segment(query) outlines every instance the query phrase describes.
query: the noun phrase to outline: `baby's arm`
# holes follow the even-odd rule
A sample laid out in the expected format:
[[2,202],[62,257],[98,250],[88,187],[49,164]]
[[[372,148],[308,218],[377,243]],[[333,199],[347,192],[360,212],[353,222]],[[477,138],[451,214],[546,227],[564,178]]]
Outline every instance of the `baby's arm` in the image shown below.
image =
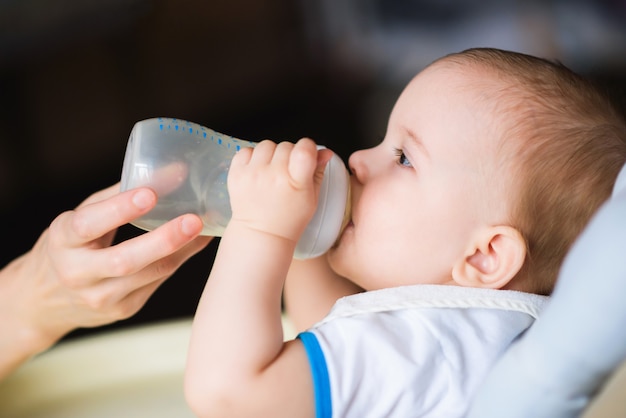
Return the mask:
[[325,317],[336,301],[341,297],[361,292],[363,290],[352,282],[338,275],[330,268],[326,254],[316,258],[308,260],[293,260],[288,273],[284,288],[284,302],[286,311],[289,318],[298,332],[304,331]]
[[304,347],[299,340],[283,343],[281,316],[281,294],[296,243],[314,212],[324,167],[331,154],[328,150],[317,151],[314,142],[302,139],[298,144],[262,142],[254,149],[243,149],[233,159],[228,180],[233,216],[226,229],[194,320],[185,380],[185,391],[188,402],[198,416],[313,416],[315,412],[312,379]]

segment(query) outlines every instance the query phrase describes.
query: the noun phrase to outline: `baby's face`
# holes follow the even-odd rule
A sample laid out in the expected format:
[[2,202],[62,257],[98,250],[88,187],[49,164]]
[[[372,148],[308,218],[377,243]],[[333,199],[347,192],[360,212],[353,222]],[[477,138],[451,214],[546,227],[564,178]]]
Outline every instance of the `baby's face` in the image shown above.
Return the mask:
[[496,122],[490,115],[477,83],[482,75],[474,70],[443,67],[435,63],[411,81],[399,98],[391,114],[385,139],[376,147],[355,152],[348,161],[352,172],[353,212],[351,221],[334,249],[329,254],[329,260],[334,270],[368,290],[403,285],[424,283],[437,284],[452,284],[451,270],[454,263],[469,256],[467,245],[481,225],[500,221],[506,217],[506,205],[492,203],[495,192],[492,187],[497,140],[494,134]]

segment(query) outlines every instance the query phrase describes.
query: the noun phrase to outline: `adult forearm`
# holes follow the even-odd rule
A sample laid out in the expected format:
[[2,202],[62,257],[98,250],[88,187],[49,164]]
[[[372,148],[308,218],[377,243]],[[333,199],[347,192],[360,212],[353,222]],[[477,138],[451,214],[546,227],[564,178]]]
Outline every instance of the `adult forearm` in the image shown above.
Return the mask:
[[0,380],[6,377],[33,356],[47,349],[54,344],[56,338],[45,336],[29,321],[29,310],[34,309],[25,297],[25,290],[21,285],[28,279],[24,276],[27,272],[24,265],[27,261],[27,254],[17,259],[0,271]]
[[9,326],[5,326],[6,320],[3,314],[0,320],[3,324],[0,328],[0,381],[8,376],[33,356],[47,349],[51,344],[42,344],[39,336],[26,329],[13,329]]

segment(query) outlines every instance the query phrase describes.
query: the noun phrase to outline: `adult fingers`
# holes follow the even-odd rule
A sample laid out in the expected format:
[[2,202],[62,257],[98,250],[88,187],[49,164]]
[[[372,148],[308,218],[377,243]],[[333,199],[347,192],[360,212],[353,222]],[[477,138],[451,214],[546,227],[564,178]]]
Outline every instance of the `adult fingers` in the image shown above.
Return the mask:
[[114,316],[113,320],[120,320],[129,318],[137,313],[145,304],[152,295],[161,285],[165,280],[165,278],[160,280],[152,282],[129,293],[115,305],[115,309],[110,312]]
[[179,188],[184,183],[188,176],[189,170],[188,165],[183,162],[173,162],[156,169],[145,179],[145,184],[139,182],[136,186],[147,186],[154,190],[158,196],[164,196],[168,195]]
[[92,251],[92,260],[90,269],[95,277],[121,277],[134,274],[148,266],[171,255],[181,249],[199,235],[203,227],[201,219],[197,215],[187,214],[174,219],[154,230],[111,247],[102,249],[96,254]]
[[112,185],[106,188],[94,193],[82,202],[78,207],[79,208],[89,204],[95,203],[106,199],[113,196],[119,192],[120,188],[120,182]]
[[[62,214],[53,221],[50,228],[51,238],[56,243],[71,247],[76,247],[88,243],[145,214],[156,205],[156,194],[148,188],[141,188],[117,194],[99,201],[82,205],[74,211],[69,211]],[[110,189],[106,189],[107,191],[100,196],[106,196]]]
[[183,263],[203,249],[213,237],[202,237],[195,239],[174,253],[158,260],[131,275],[127,276],[113,277],[101,280],[90,287],[84,290],[83,298],[88,305],[94,310],[105,311],[111,309],[115,309],[115,306],[135,292],[150,286],[154,283],[161,283],[172,275]]

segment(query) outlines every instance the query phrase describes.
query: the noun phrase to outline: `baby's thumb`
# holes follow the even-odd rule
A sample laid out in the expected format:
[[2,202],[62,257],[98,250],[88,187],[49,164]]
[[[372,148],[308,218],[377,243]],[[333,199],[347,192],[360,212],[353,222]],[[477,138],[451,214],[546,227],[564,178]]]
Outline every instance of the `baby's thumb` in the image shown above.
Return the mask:
[[314,175],[314,180],[316,187],[320,186],[322,182],[326,167],[333,156],[333,152],[331,150],[324,148],[319,148],[317,156],[317,166]]

